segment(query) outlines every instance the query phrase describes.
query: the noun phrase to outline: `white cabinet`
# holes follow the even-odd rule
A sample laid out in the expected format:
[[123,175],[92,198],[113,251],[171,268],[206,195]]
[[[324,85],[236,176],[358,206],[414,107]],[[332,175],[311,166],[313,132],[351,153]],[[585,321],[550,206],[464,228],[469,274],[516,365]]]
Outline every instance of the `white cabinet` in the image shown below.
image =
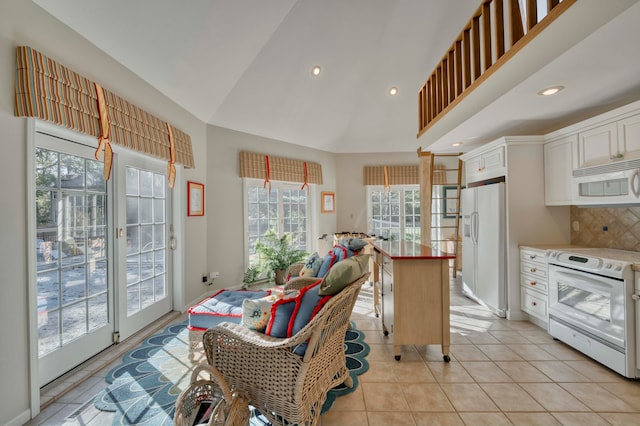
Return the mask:
[[465,161],[465,172],[467,184],[471,182],[475,182],[502,176],[505,175],[505,146],[499,146],[480,153],[466,160]]
[[617,124],[614,122],[578,133],[578,147],[579,157],[578,166],[581,168],[604,164],[614,161],[618,153],[617,130]]
[[546,329],[548,325],[547,296],[548,294],[548,265],[546,259],[544,250],[528,247],[521,247],[520,252],[520,266],[521,278],[520,282],[521,302],[521,309],[531,315],[530,320],[540,326]]
[[618,121],[618,147],[623,154],[625,160],[640,158],[640,113],[622,120]]
[[640,114],[620,120],[608,123],[594,128],[579,132],[578,136],[579,140],[578,144],[579,158],[578,165],[580,168],[600,165],[622,160],[628,160],[640,158]]
[[570,205],[572,202],[572,172],[577,163],[577,134],[544,144],[545,191],[545,204],[549,206],[552,205]]

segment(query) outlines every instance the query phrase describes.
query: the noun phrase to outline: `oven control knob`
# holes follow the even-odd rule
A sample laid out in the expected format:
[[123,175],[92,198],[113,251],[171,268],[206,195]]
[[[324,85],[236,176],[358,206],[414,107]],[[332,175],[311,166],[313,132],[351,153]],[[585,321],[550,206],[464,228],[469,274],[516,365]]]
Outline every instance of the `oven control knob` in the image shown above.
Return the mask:
[[621,265],[617,265],[615,268],[616,271],[621,271],[622,269]]
[[610,269],[612,268],[612,264],[608,263],[604,265],[605,269]]

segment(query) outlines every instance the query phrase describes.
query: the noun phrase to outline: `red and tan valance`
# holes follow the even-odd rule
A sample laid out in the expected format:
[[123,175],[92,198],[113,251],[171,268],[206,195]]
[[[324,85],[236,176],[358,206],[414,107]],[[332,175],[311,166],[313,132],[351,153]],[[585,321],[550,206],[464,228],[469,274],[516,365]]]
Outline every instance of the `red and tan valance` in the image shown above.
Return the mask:
[[390,185],[406,185],[419,184],[419,180],[418,165],[383,165],[379,166],[364,166],[364,185],[381,185],[385,186]]
[[[103,136],[100,126],[97,89],[95,83],[59,64],[30,47],[21,46],[17,48],[17,63],[15,109],[15,116],[35,117],[99,138]],[[195,167],[190,136],[172,125],[169,131],[167,123],[122,98],[109,90],[103,89],[109,125],[109,138],[111,142],[170,162],[172,160],[189,168]],[[175,157],[172,156],[170,134],[174,137]]]
[[270,181],[281,181],[314,184],[323,184],[322,170],[322,166],[318,163],[303,160],[274,156],[267,154],[241,151],[239,156],[240,164],[240,177],[263,179],[266,185]]

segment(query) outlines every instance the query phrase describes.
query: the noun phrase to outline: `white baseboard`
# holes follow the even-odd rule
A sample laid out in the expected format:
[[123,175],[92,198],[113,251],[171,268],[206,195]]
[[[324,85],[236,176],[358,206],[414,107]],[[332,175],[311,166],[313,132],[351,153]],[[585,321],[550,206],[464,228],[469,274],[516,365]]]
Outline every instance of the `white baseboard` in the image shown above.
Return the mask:
[[27,409],[11,420],[6,423],[7,426],[19,426],[23,425],[28,422],[31,418],[31,410]]

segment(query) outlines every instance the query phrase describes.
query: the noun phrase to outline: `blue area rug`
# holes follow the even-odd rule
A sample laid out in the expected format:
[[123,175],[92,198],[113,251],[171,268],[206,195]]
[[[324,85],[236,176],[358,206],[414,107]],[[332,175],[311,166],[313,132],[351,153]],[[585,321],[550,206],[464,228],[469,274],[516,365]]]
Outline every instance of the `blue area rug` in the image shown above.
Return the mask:
[[[122,363],[111,370],[106,377],[109,386],[95,397],[94,404],[99,410],[115,412],[113,425],[172,425],[176,398],[188,386],[192,369],[196,365],[189,362],[188,355],[188,332],[185,323],[171,325],[161,332],[149,337],[137,347],[124,355]],[[354,391],[358,385],[357,376],[367,371],[369,366],[365,358],[369,352],[369,347],[364,341],[364,333],[352,327],[345,336],[345,351],[347,358],[347,365],[354,383],[353,389],[340,385],[328,393],[322,412],[328,411],[338,397]],[[260,420],[253,417],[252,422]]]

